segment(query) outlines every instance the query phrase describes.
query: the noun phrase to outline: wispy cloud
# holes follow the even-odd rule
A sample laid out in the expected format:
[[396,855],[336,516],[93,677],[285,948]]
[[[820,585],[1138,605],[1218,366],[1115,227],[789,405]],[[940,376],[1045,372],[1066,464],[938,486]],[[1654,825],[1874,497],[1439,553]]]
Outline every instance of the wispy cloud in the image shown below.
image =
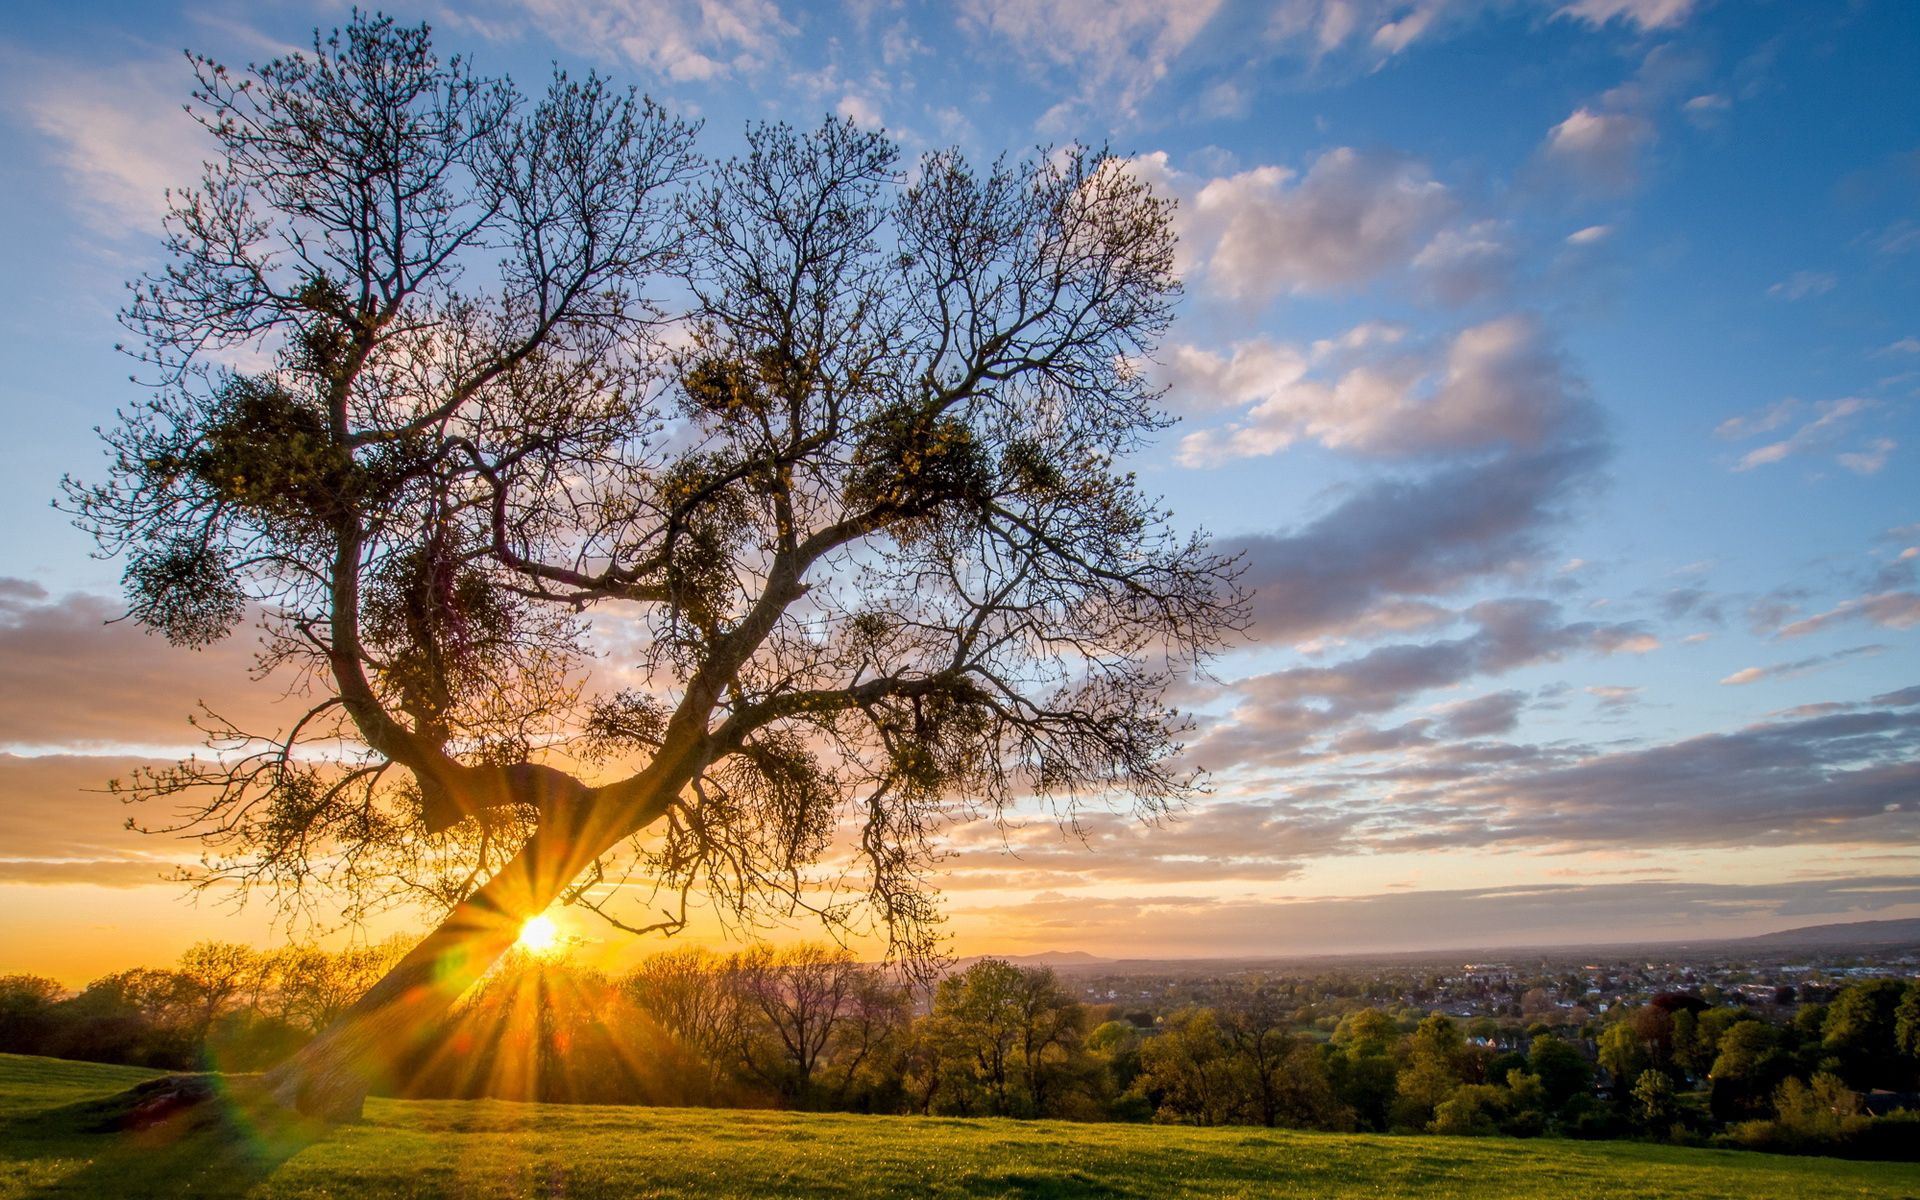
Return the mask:
[[1786,278],[1769,286],[1765,292],[1769,297],[1789,301],[1794,301],[1823,295],[1833,290],[1838,284],[1838,276],[1826,271],[1801,270],[1794,272]]
[[1162,0],[1129,0],[1092,10],[1076,0],[966,0],[960,7],[960,24],[983,50],[996,55],[1010,53],[1048,77],[1071,77],[1076,96],[1066,103],[1079,108],[1104,108],[1130,118],[1146,95],[1169,74],[1172,63],[1212,20],[1222,0],[1167,3]]
[[461,12],[458,18],[477,30],[499,39],[518,38],[536,32],[575,52],[599,59],[618,58],[674,83],[693,83],[747,75],[780,55],[781,40],[795,31],[772,0],[702,0],[697,4],[676,3],[672,0],[495,0]]
[[46,62],[9,53],[0,61],[10,76],[0,91],[53,144],[55,165],[68,178],[73,208],[96,233],[112,238],[157,236],[166,208],[165,191],[195,183],[212,143],[183,108],[191,78],[183,59],[172,55],[156,60],[107,63]]

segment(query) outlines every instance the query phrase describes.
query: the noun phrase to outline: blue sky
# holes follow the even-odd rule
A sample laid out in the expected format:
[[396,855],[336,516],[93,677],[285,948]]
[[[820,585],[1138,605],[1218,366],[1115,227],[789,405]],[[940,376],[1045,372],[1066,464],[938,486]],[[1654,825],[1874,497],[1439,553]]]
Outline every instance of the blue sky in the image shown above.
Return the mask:
[[[1324,0],[800,4],[781,0],[494,0],[391,7],[435,26],[439,44],[537,89],[552,63],[604,72],[706,122],[702,149],[723,156],[751,119],[813,123],[828,111],[889,129],[911,153],[953,143],[980,159],[1068,142],[1109,145],[1179,201],[1187,300],[1152,369],[1183,421],[1135,465],[1179,515],[1245,552],[1258,593],[1256,637],[1182,697],[1201,715],[1193,755],[1216,773],[1217,793],[1168,829],[1097,819],[1083,845],[1042,822],[1011,835],[1020,858],[998,852],[999,833],[961,828],[948,888],[959,949],[1237,952],[1739,933],[1823,920],[1920,914],[1920,587],[1920,88],[1920,7],[1897,0],[1815,3],[1648,0]],[[190,181],[203,146],[184,116],[186,46],[237,64],[287,51],[347,14],[330,3],[17,3],[0,38],[0,216],[11,231],[0,276],[0,492],[10,548],[0,600],[0,909],[43,930],[0,950],[4,970],[97,929],[100,946],[180,942],[222,928],[151,879],[172,848],[113,836],[115,814],[77,790],[166,745],[193,696],[248,696],[238,651],[186,658],[108,618],[118,576],[48,504],[62,472],[98,472],[97,426],[134,396],[114,317],[125,280],[157,263],[162,188]]]

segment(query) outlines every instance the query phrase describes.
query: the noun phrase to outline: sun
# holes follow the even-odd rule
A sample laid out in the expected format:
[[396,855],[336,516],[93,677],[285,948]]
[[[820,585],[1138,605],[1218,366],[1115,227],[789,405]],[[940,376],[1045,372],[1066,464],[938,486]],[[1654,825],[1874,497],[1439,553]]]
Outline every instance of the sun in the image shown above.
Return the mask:
[[545,915],[538,915],[527,920],[522,926],[516,945],[521,949],[534,954],[547,954],[558,948],[560,941],[560,933],[554,921]]

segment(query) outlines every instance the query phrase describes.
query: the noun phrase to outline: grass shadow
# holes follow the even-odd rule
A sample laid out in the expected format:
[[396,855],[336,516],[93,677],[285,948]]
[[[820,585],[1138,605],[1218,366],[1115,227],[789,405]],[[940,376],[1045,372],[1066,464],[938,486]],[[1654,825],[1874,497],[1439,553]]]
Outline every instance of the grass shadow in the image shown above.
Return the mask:
[[0,1122],[0,1169],[26,1185],[11,1194],[33,1200],[57,1197],[177,1197],[211,1200],[245,1196],[290,1158],[327,1135],[327,1125],[302,1119],[243,1086],[228,1088],[222,1080],[200,1101],[125,1128],[128,1110],[141,1100],[136,1091],[73,1103]]

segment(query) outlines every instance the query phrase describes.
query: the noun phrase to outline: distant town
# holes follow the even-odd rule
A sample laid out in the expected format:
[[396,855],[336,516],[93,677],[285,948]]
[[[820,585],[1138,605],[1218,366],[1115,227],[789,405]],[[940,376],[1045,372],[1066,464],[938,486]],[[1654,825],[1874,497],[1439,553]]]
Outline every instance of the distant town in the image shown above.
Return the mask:
[[1812,927],[1730,941],[1258,959],[1113,960],[1073,952],[1012,957],[1011,962],[1049,966],[1084,1002],[1162,1013],[1188,1005],[1216,1006],[1254,987],[1269,990],[1326,1034],[1345,1013],[1367,1007],[1563,1026],[1581,1026],[1617,1008],[1643,1006],[1662,993],[1686,992],[1715,1005],[1736,1005],[1785,1016],[1801,1005],[1828,1003],[1847,983],[1876,978],[1914,978],[1920,974],[1920,920],[1895,920]]

